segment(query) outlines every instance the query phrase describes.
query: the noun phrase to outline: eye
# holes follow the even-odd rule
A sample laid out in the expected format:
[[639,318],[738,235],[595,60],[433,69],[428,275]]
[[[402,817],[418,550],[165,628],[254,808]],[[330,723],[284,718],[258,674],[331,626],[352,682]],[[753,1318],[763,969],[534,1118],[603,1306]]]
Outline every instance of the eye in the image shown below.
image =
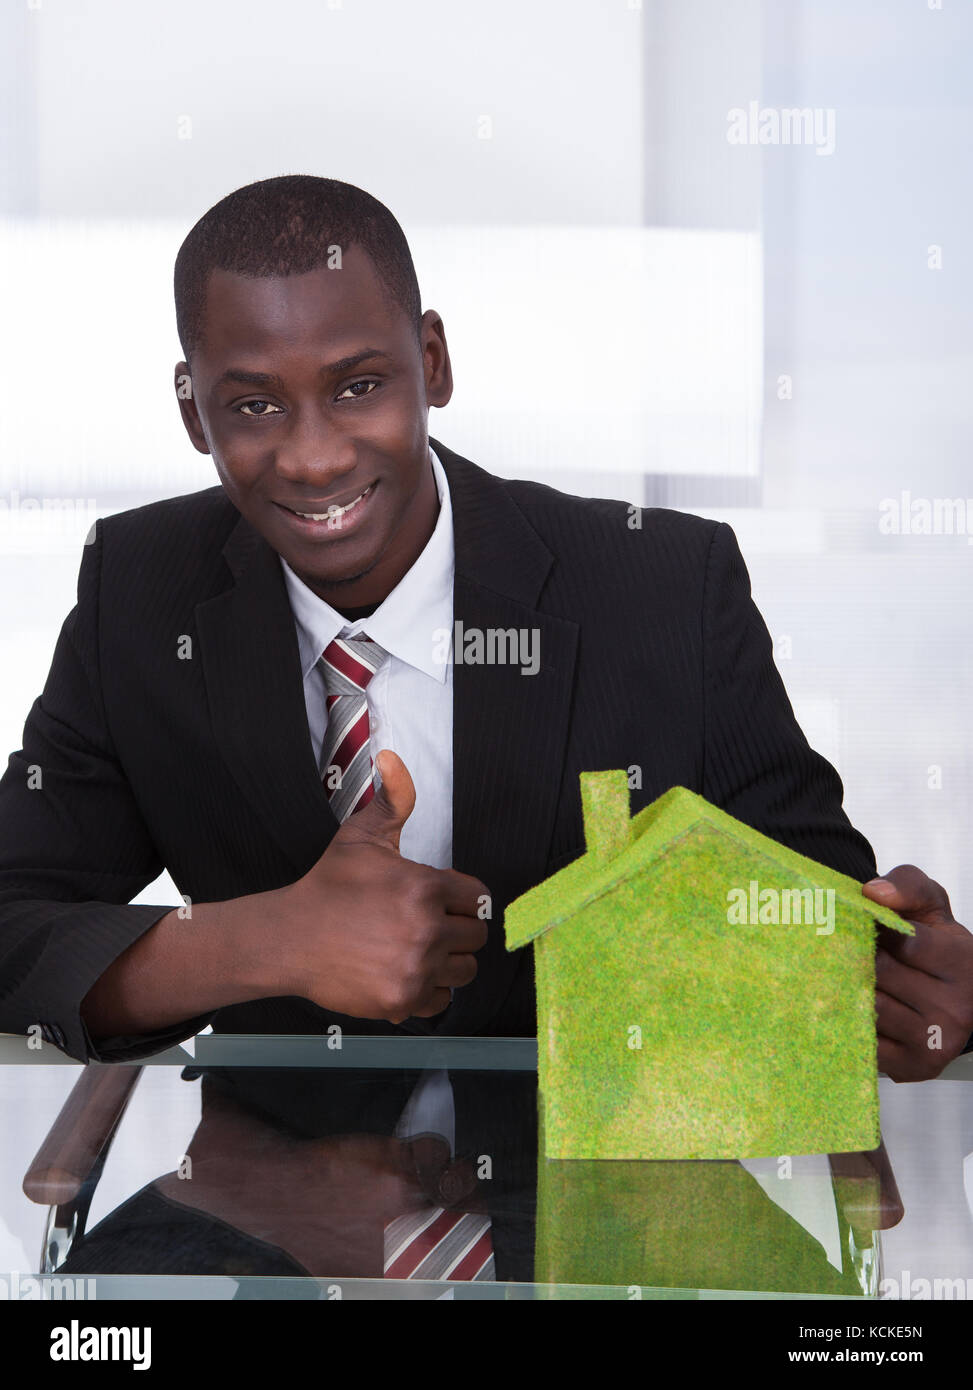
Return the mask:
[[255,417],[261,417],[273,413],[281,413],[280,408],[264,400],[253,400],[242,403],[237,409],[238,413],[249,415]]
[[373,388],[381,384],[373,379],[361,379],[350,384],[339,393],[337,399],[347,398],[347,393],[352,392],[351,399],[358,399],[364,396],[372,393],[372,389],[364,390],[357,390],[362,387]]

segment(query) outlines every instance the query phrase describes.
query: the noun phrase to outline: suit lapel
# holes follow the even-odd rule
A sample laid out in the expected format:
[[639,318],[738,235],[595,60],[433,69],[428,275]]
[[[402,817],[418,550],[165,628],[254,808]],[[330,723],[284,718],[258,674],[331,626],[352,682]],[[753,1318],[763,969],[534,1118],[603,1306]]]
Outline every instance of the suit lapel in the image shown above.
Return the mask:
[[338,827],[318,774],[310,739],[295,625],[276,551],[241,517],[222,552],[236,582],[222,594],[197,606],[196,616],[204,675],[214,734],[223,757],[241,791],[300,876],[318,859]]
[[474,1032],[499,1009],[519,967],[520,959],[505,952],[501,907],[544,877],[562,780],[578,633],[577,624],[541,612],[535,605],[555,559],[511,499],[502,482],[432,440],[449,480],[455,535],[454,635],[460,623],[464,634],[514,629],[524,634],[540,658],[537,674],[524,674],[520,664],[478,664],[461,661],[454,652],[453,747],[453,866],[482,880],[493,894],[494,908],[487,946],[478,954],[478,975],[473,985],[457,992],[445,1025],[449,1032]]

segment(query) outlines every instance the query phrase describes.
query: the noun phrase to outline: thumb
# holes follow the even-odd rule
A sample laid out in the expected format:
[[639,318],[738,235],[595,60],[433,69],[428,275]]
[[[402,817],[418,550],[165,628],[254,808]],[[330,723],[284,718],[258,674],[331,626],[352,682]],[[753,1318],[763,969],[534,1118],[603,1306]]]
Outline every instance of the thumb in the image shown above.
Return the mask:
[[415,806],[415,789],[410,773],[398,755],[388,749],[383,749],[375,756],[375,764],[379,774],[380,781],[371,800],[344,823],[338,833],[345,840],[357,839],[362,835],[369,840],[383,842],[398,853],[401,829]]
[[862,891],[864,895],[891,908],[904,918],[936,925],[947,924],[954,920],[948,896],[944,888],[914,865],[906,864],[897,866],[881,877],[871,880],[863,885]]

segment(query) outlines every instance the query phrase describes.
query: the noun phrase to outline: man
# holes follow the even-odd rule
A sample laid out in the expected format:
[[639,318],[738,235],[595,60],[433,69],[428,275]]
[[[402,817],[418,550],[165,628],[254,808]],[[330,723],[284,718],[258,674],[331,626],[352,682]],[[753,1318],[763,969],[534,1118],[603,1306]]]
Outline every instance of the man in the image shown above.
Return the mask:
[[[428,407],[448,404],[453,379],[442,319],[421,307],[408,245],[390,212],[361,189],[297,175],[255,183],[223,199],[190,232],[176,262],[177,322],[186,359],[176,367],[176,392],[192,445],[213,457],[222,486],[101,520],[81,563],[77,605],[64,624],[48,679],[0,785],[0,1028],[41,1033],[78,1059],[137,1059],[212,1024],[217,1031],[530,1034],[535,1026],[530,952],[504,952],[503,906],[583,850],[578,774],[582,769],[638,767],[633,812],[676,783],[693,789],[769,835],[866,883],[863,891],[917,923],[915,938],[883,942],[877,958],[879,1066],[899,1081],[934,1076],[967,1045],[973,1025],[973,939],[953,918],[944,890],[911,865],[876,880],[873,853],[842,812],[840,780],[797,728],[730,528],[662,509],[634,518],[625,503],[572,498],[540,485],[500,481],[427,436]],[[186,898],[185,910],[129,904],[165,865]],[[510,389],[525,389],[536,346],[519,340],[511,320]],[[483,662],[503,633],[511,660]],[[452,662],[439,656],[444,631],[456,637]]]

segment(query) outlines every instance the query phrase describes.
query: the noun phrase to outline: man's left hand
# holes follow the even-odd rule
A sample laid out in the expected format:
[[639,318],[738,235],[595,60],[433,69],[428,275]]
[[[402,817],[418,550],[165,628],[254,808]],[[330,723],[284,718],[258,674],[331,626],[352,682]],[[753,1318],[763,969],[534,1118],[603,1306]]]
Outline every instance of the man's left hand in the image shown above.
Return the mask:
[[891,909],[915,926],[915,936],[905,936],[880,926],[876,963],[876,999],[879,1069],[897,1082],[933,1079],[964,1050],[973,1032],[973,935],[954,919],[946,891],[914,865],[901,865],[862,886],[863,895]]

